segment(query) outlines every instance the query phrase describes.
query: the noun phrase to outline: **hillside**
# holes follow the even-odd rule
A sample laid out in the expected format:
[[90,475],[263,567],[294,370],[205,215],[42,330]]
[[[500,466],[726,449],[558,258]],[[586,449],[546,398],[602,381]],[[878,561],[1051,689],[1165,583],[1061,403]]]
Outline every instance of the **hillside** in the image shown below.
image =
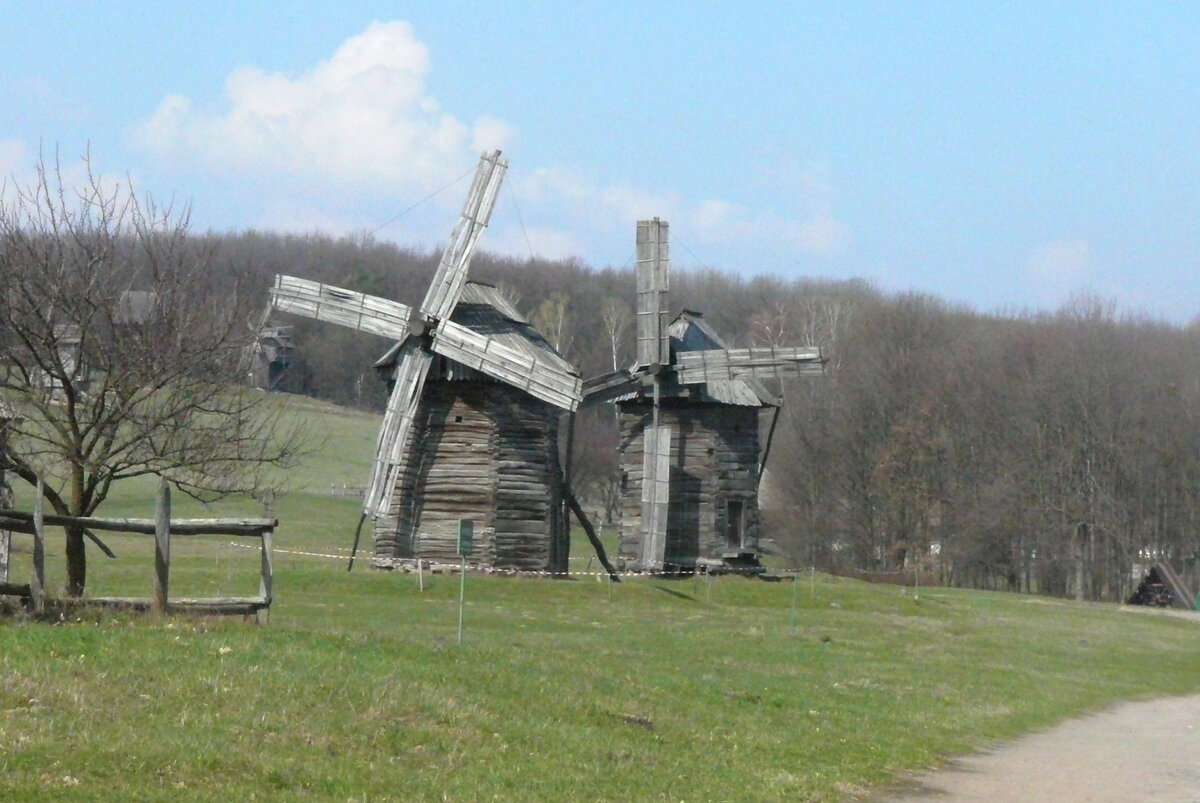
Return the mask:
[[[1200,691],[1196,620],[1013,594],[933,588],[914,593],[808,572],[778,583],[732,578],[676,581],[632,578],[613,586],[586,572],[570,581],[470,576],[466,583],[465,644],[456,644],[458,577],[426,576],[422,591],[415,576],[345,568],[344,558],[357,508],[353,500],[329,496],[328,484],[355,478],[365,459],[354,441],[370,437],[375,417],[293,398],[293,411],[328,437],[277,502],[276,602],[267,627],[224,621],[81,614],[53,625],[8,620],[0,626],[0,733],[6,742],[0,791],[10,799],[111,800],[156,797],[280,800],[591,799],[835,800],[859,796],[903,772],[1121,700]],[[177,554],[181,583],[191,589],[236,592],[239,583],[256,583],[256,555],[216,539]],[[145,594],[152,565],[147,548],[123,542],[117,561],[94,560],[95,593],[118,589]],[[131,487],[119,501],[131,515],[144,515],[152,500]]]

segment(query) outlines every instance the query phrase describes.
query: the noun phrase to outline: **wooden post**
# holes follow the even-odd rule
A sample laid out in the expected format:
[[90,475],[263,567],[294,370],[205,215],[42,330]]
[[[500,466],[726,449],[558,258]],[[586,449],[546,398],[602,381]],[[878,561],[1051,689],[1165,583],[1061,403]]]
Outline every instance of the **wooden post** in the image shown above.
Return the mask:
[[473,553],[473,520],[467,519],[460,519],[459,524],[457,548],[461,561],[460,593],[458,623],[458,645],[463,644],[463,619],[465,600],[465,584],[467,569],[466,558]]
[[551,571],[556,573],[560,572],[568,576],[570,571],[571,525],[570,498],[573,476],[572,467],[573,460],[576,412],[572,410],[568,415],[567,438],[565,454],[565,464],[563,468],[563,491],[560,515],[563,531],[560,545],[563,554],[557,556],[562,561],[551,561]]
[[38,613],[43,613],[45,609],[45,552],[43,480],[39,476],[37,484],[33,518],[34,525],[33,568],[30,585],[31,597],[30,601],[33,612]]
[[791,606],[789,621],[792,628],[796,627],[798,623],[798,614],[797,603],[799,579],[799,571],[793,574]]
[[152,608],[155,613],[164,614],[168,609],[169,564],[170,560],[170,524],[171,506],[169,485],[165,477],[160,480],[157,498],[155,528],[155,581]]
[[269,613],[272,600],[273,570],[272,560],[273,538],[273,530],[263,530],[261,537],[261,566],[260,595],[266,605],[265,609],[260,610],[257,619],[260,624],[264,622],[264,617],[269,622]]

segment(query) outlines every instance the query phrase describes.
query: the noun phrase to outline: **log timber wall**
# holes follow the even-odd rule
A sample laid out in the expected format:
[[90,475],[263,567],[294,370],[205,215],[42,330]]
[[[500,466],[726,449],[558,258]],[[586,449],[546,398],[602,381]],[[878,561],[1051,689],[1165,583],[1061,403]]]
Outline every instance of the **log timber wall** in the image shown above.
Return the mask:
[[[730,405],[702,404],[664,399],[660,407],[660,423],[674,428],[670,460],[670,499],[665,556],[665,564],[678,567],[693,567],[698,559],[718,559],[731,554],[757,554],[760,524],[757,497],[757,468],[759,456],[759,408]],[[641,557],[642,541],[641,495],[643,468],[643,429],[652,419],[652,404],[639,400],[618,403],[622,482],[620,556],[637,561]],[[732,528],[731,515],[740,518],[740,527]],[[731,537],[740,532],[740,543],[731,543]]]
[[567,564],[558,445],[558,411],[521,391],[490,381],[452,381],[428,380],[414,425],[410,459],[394,493],[390,515],[376,522],[376,565],[386,568],[398,560],[422,559],[457,563],[457,536],[460,517],[474,520],[474,552],[469,562],[474,566],[529,571],[565,571]]

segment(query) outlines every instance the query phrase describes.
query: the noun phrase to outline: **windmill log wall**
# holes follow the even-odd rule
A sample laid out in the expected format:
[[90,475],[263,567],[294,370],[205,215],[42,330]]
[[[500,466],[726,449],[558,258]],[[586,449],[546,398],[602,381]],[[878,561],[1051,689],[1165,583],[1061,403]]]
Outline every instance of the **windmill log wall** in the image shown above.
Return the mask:
[[566,571],[567,560],[558,449],[558,415],[555,409],[514,388],[486,380],[450,381],[429,379],[418,410],[408,464],[394,492],[389,514],[376,522],[376,565],[386,567],[400,560],[422,559],[440,562],[457,562],[458,521],[464,517],[474,520],[474,552],[469,562],[479,567],[537,571]]
[[[759,408],[717,404],[699,404],[686,400],[664,399],[660,406],[659,421],[673,430],[670,463],[670,503],[665,555],[666,565],[685,568],[695,566],[697,559],[718,559],[732,553],[758,555],[759,517],[757,498],[757,470],[759,455]],[[640,559],[643,539],[642,520],[643,430],[652,420],[652,404],[641,400],[618,402],[622,482],[620,555],[627,559]],[[731,544],[731,525],[739,524],[734,531],[739,543]]]

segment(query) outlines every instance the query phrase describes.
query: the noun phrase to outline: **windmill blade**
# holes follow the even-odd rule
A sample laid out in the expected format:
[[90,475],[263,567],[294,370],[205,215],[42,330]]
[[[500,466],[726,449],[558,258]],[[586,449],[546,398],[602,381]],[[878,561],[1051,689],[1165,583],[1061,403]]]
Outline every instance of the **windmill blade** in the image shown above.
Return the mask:
[[627,369],[619,369],[587,380],[582,384],[582,397],[581,406],[589,406],[607,401],[629,393],[641,386],[640,374],[632,372]]
[[448,318],[458,301],[479,236],[489,222],[509,162],[500,158],[500,150],[482,155],[459,221],[455,226],[429,289],[420,307],[422,313],[427,319],[439,321]]
[[246,376],[248,380],[252,380],[260,355],[264,353],[264,339],[270,315],[273,310],[273,304],[269,301],[255,324],[251,324],[254,335],[254,340],[247,343],[243,349],[239,365],[239,374]]
[[825,360],[821,355],[819,348],[805,347],[772,348],[767,347],[723,350],[717,349],[676,353],[676,378],[682,384],[694,384],[752,378],[759,379],[783,379],[806,375],[822,375]]
[[641,566],[644,571],[661,571],[664,565],[669,506],[670,452],[673,435],[670,425],[646,425],[643,435],[642,525],[643,537]]
[[432,354],[415,338],[409,338],[401,347],[396,379],[387,407],[378,440],[371,478],[365,495],[364,513],[374,518],[387,514],[390,502],[406,460],[408,441],[419,403],[424,383],[432,361]]
[[285,275],[277,275],[270,293],[274,309],[398,340],[404,339],[409,334],[409,320],[412,314],[411,308],[401,303],[313,281]]
[[639,221],[637,225],[637,362],[638,366],[660,366],[670,364],[667,304],[669,268],[668,222],[655,218],[651,220]]
[[574,411],[581,401],[581,380],[566,363],[539,349],[520,350],[503,342],[448,320],[442,320],[434,332],[432,348],[436,353],[530,394],[559,408]]

